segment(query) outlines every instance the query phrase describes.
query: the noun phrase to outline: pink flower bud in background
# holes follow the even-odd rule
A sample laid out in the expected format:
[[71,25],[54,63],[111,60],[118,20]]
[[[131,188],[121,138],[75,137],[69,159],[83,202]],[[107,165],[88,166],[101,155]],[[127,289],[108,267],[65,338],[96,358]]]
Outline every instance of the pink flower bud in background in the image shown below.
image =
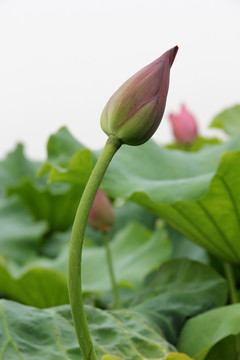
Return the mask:
[[134,145],[140,145],[150,139],[158,127],[161,121],[164,112],[168,90],[170,70],[178,50],[177,45],[138,72],[123,84],[112,96],[109,100],[104,109],[101,118],[101,126],[103,130],[108,136],[113,135],[121,140],[123,144]]
[[92,227],[104,232],[108,231],[111,226],[113,225],[115,217],[114,210],[112,205],[109,199],[104,193],[101,189],[98,189],[88,218],[89,223]]
[[172,114],[174,113],[169,114],[169,119],[171,123],[173,133],[177,142],[185,144],[189,144],[193,142],[196,138],[198,135],[198,129],[196,120],[194,116],[188,111],[184,105],[182,105],[179,113],[177,114]]

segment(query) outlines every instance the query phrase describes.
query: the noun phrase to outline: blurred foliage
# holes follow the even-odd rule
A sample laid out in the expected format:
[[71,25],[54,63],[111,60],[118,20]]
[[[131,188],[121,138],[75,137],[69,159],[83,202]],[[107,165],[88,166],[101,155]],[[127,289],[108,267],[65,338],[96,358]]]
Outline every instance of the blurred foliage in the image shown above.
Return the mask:
[[[221,259],[240,265],[240,190],[239,186],[240,170],[240,106],[238,105],[217,115],[210,126],[223,129],[229,136],[225,142],[215,139],[198,138],[188,147],[176,143],[163,148],[152,141],[138,147],[123,146],[115,156],[105,176],[101,186],[112,202],[116,213],[116,221],[110,233],[110,245],[122,305],[125,309],[111,310],[112,294],[101,233],[87,226],[83,253],[83,287],[91,331],[99,358],[108,359],[136,359],[188,360],[189,356],[196,360],[235,359],[236,351],[234,344],[240,331],[238,319],[240,314],[239,305],[227,305],[228,290],[224,275]],[[3,360],[18,360],[20,350],[22,359],[81,359],[73,327],[68,303],[67,274],[68,245],[73,221],[78,203],[100,152],[88,150],[64,127],[50,137],[47,146],[47,160],[42,163],[27,159],[21,143],[0,162],[0,296],[7,299],[0,302],[1,319],[0,324],[0,353]],[[235,275],[240,280],[239,271],[236,266]],[[182,353],[177,352],[176,345]]]

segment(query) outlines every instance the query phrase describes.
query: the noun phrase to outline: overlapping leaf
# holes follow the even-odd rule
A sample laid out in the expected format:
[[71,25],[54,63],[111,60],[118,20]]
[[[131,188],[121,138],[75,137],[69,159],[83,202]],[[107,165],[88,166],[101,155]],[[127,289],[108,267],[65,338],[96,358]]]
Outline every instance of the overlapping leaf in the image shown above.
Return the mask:
[[[231,337],[231,340],[228,336],[238,335],[240,332],[240,304],[236,304],[211,310],[205,313],[191,319],[187,322],[182,331],[178,344],[178,348],[191,356],[196,360],[202,360],[206,359],[207,355],[214,346],[225,338],[227,342],[225,344],[227,350],[228,346],[227,341],[232,345],[232,348],[228,354],[223,352],[221,356],[218,351],[220,358],[224,360],[238,358],[237,355],[238,347],[236,342],[236,338]],[[230,357],[232,353],[233,357]]]
[[39,172],[39,175],[48,174],[48,180],[50,183],[55,182],[65,183],[77,185],[80,192],[84,188],[91,172],[93,165],[93,156],[90,150],[86,149],[77,139],[72,136],[66,127],[61,127],[57,133],[50,136],[47,146],[48,156],[47,161],[43,165]]
[[226,337],[222,340],[218,342],[212,347],[207,356],[205,359],[208,360],[220,360],[218,359],[225,360],[230,360],[228,359],[234,360],[238,360],[239,356],[238,345],[239,339],[239,335],[233,336],[235,335],[231,335]]
[[66,275],[56,270],[38,265],[27,268],[21,268],[11,263],[0,261],[0,289],[3,294],[9,298],[24,304],[34,306],[40,308],[45,308],[69,303],[67,283]]

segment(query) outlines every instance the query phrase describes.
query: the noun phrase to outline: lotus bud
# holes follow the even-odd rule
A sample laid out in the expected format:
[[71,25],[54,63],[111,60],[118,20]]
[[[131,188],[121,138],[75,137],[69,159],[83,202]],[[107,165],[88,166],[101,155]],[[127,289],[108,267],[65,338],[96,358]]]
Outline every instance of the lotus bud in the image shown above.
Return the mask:
[[172,114],[174,113],[169,114],[169,119],[171,123],[174,136],[177,141],[178,142],[184,144],[189,144],[193,142],[196,138],[198,135],[198,129],[196,120],[194,116],[188,111],[184,105],[182,105],[179,113],[177,114]]
[[115,217],[114,210],[112,205],[109,199],[101,189],[98,189],[91,209],[90,212],[88,220],[90,225],[94,228],[104,232],[108,231],[111,226],[113,225]]
[[160,57],[145,67],[134,75],[121,86],[112,96],[107,103],[103,111],[101,118],[101,126],[103,130],[108,136],[112,135],[120,139],[122,143],[130,145],[139,145],[144,143],[152,137],[160,123],[164,112],[168,90],[170,70],[178,50],[177,46],[166,52]]

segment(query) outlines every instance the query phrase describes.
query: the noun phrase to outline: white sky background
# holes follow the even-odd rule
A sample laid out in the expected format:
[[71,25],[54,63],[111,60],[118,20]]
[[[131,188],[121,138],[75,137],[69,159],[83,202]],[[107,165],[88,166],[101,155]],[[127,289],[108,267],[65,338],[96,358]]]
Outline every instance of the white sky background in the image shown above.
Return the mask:
[[105,104],[114,91],[129,77],[173,46],[178,45],[179,51],[172,68],[169,93],[164,118],[154,137],[157,142],[164,143],[172,139],[170,125],[167,119],[167,113],[178,111],[181,103],[185,103],[198,119],[200,131],[203,135],[216,134],[206,128],[213,117],[224,108],[240,102],[240,0],[84,0],[0,0],[0,159],[13,148],[17,142],[24,142],[28,156],[37,159],[44,159],[46,155],[46,144],[48,136],[64,125],[82,142],[93,149],[101,148],[107,139],[100,127],[100,116]]

